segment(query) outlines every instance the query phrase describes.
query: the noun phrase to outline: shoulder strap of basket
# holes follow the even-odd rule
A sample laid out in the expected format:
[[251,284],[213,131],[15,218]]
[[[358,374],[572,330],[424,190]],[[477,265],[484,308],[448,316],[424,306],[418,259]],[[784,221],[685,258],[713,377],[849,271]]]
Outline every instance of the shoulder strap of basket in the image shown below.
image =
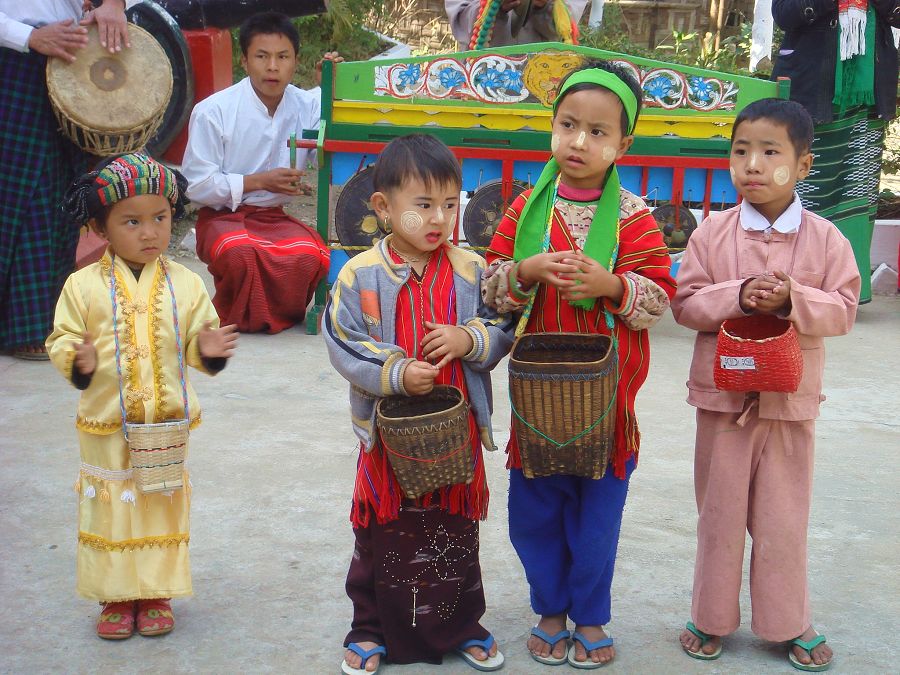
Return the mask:
[[[127,419],[123,394],[120,345],[117,326],[117,308],[115,266],[115,254],[112,254],[110,268],[110,295],[111,299],[118,385],[119,392],[120,410],[123,432],[127,436]],[[166,266],[160,259],[159,263],[162,267],[170,291],[174,328],[178,354],[185,420],[189,421],[188,398],[187,394],[183,351],[178,319],[176,299],[173,286]]]

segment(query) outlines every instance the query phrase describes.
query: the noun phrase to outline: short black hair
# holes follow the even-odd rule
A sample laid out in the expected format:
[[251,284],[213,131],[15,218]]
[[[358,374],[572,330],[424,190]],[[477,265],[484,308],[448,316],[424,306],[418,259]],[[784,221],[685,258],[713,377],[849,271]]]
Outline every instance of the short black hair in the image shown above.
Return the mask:
[[299,32],[289,17],[279,12],[270,11],[255,14],[246,19],[239,29],[239,43],[243,55],[247,56],[249,47],[253,38],[258,35],[267,35],[278,34],[286,36],[293,46],[295,55],[299,54]]
[[[575,73],[589,69],[599,69],[612,73],[625,83],[633,93],[637,102],[634,121],[636,125],[642,106],[643,92],[638,82],[629,70],[624,66],[618,63],[600,60],[587,60],[584,64],[569,72],[559,84],[559,91],[563,87],[567,79]],[[556,101],[556,108],[569,94],[584,90],[595,89],[607,89],[600,85],[589,83],[580,83],[572,86]],[[629,121],[627,113],[623,104],[621,119],[622,135],[627,136],[634,131],[629,128]]]
[[462,176],[459,162],[448,147],[436,137],[425,134],[410,134],[393,139],[381,152],[375,164],[372,177],[374,190],[378,192],[387,192],[401,187],[411,180],[420,179],[426,187],[430,188],[434,185],[462,185]]
[[805,108],[797,102],[778,98],[765,98],[753,102],[743,108],[736,118],[732,128],[731,140],[733,144],[736,132],[740,124],[746,121],[753,121],[764,119],[785,128],[798,157],[810,151],[814,135],[813,120]]

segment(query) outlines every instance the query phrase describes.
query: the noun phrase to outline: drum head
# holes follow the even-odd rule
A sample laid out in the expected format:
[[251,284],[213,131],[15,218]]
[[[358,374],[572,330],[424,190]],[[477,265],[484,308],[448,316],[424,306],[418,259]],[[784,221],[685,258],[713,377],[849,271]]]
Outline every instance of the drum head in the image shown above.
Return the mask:
[[696,219],[691,211],[684,206],[678,206],[671,204],[665,204],[654,209],[652,213],[663,235],[664,240],[670,251],[683,250],[687,245],[687,241],[698,225]]
[[70,63],[57,58],[48,59],[47,82],[51,100],[63,115],[83,129],[106,134],[115,135],[146,128],[154,124],[168,105],[173,85],[172,73],[168,58],[158,42],[146,31],[136,26],[129,26],[129,39],[132,46],[112,55],[100,45],[97,26],[91,25],[88,32],[88,45],[79,51],[75,62]]
[[172,70],[173,80],[173,90],[158,130],[148,140],[146,148],[151,155],[159,156],[170,146],[187,122],[194,104],[195,91],[193,69],[190,50],[180,27],[171,15],[157,3],[146,0],[126,10],[126,15],[131,23],[143,28],[155,37],[166,54]]
[[334,213],[334,222],[336,234],[341,245],[346,248],[347,256],[352,257],[372,246],[391,231],[379,223],[374,211],[370,206],[369,200],[374,191],[372,180],[373,167],[369,166],[356,174],[345,183],[336,203]]
[[511,197],[509,203],[504,203],[502,196],[502,184],[500,179],[484,183],[475,192],[465,207],[462,224],[466,239],[469,245],[484,256],[484,250],[489,246],[494,233],[510,203],[526,189],[526,185],[518,181],[513,182]]

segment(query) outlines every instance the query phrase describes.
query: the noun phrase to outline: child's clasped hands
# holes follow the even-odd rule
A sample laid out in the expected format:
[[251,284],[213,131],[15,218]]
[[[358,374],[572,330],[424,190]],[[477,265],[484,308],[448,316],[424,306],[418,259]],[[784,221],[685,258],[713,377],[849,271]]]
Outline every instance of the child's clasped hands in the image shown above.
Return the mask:
[[790,311],[790,303],[791,281],[790,277],[782,271],[774,271],[749,279],[742,287],[740,297],[740,307],[746,312],[757,312],[770,314],[783,310]]

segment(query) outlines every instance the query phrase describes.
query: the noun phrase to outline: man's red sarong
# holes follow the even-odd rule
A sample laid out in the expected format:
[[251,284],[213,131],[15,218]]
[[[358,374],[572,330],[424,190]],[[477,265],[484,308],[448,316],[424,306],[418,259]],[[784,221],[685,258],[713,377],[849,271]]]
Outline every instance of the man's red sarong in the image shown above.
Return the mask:
[[329,250],[316,230],[288,215],[279,207],[258,207],[243,205],[236,212],[218,211],[205,207],[199,210],[196,228],[198,257],[206,263],[214,279],[216,291],[213,302],[223,324],[236,324],[240,332],[260,332],[277,333],[303,320],[317,284],[327,274],[329,263]]

